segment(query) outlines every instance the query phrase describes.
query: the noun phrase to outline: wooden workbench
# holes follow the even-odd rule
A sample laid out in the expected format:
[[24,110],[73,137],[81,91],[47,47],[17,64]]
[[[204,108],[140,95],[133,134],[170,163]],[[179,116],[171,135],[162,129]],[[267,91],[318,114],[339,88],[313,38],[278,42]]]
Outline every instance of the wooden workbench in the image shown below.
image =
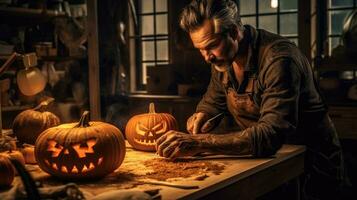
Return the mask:
[[200,188],[195,190],[182,190],[171,188],[166,188],[160,192],[162,193],[163,199],[171,199],[175,198],[180,199],[196,199],[204,197],[207,199],[254,199],[276,188],[280,185],[301,175],[304,170],[304,156],[305,148],[302,146],[284,145],[274,158],[263,159],[235,158],[234,157],[223,159],[227,167],[220,175],[208,177],[205,181],[192,181],[191,184],[196,184],[200,186]]
[[[223,171],[217,175],[208,173],[208,177],[203,180],[197,180],[191,177],[174,179],[169,181],[170,184],[183,185],[198,186],[198,189],[180,189],[166,186],[147,184],[138,184],[129,179],[127,184],[126,179],[128,174],[146,174],[148,171],[142,163],[146,160],[160,157],[154,153],[143,152],[134,150],[130,147],[127,147],[127,153],[123,164],[113,173],[102,179],[89,182],[76,182],[82,191],[90,192],[93,196],[107,191],[131,188],[135,188],[140,190],[159,189],[162,199],[198,199],[203,197],[206,199],[254,199],[288,181],[295,179],[304,172],[304,154],[305,150],[304,146],[284,145],[273,158],[256,158],[233,156],[220,156],[220,155],[205,157],[201,157],[199,160],[207,161],[221,164],[225,166]],[[27,166],[35,180],[41,180],[45,186],[53,186],[68,183],[53,178],[39,169],[37,165]],[[198,159],[188,158],[188,163],[191,159],[194,161]],[[19,182],[19,176],[14,181]]]

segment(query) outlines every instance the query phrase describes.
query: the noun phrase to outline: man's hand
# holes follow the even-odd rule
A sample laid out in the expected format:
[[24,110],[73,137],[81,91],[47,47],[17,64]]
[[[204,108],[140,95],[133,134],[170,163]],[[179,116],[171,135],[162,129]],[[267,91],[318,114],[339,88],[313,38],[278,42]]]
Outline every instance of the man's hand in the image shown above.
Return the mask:
[[170,131],[156,140],[156,147],[157,153],[161,156],[172,159],[185,156],[192,156],[197,154],[201,152],[203,152],[203,150],[200,146],[200,136],[196,136],[181,132],[175,131]]
[[191,134],[197,134],[201,132],[201,128],[205,122],[209,119],[209,117],[207,113],[199,112],[198,113],[194,113],[187,121],[187,131]]

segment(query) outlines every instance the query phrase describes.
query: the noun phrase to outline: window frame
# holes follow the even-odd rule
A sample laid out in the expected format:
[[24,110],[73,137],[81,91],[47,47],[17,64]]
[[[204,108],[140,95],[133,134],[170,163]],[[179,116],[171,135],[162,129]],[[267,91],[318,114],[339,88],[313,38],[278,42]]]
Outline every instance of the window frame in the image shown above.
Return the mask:
[[[136,7],[137,29],[133,31],[134,35],[129,35],[129,42],[134,43],[135,47],[135,51],[133,52],[136,56],[131,56],[132,67],[134,64],[135,69],[134,75],[135,76],[131,75],[132,79],[131,84],[135,84],[135,87],[131,87],[131,92],[142,92],[146,91],[146,85],[143,79],[144,74],[144,63],[149,63],[154,65],[154,66],[162,64],[166,65],[171,63],[170,54],[170,32],[169,23],[170,15],[169,8],[170,8],[169,4],[170,0],[166,0],[166,7],[167,5],[166,11],[156,11],[156,0],[152,0],[153,12],[147,12],[143,13],[139,12],[140,6],[140,0],[134,0]],[[147,35],[142,35],[141,16],[153,16],[153,34]],[[154,60],[143,60],[143,53],[142,55],[143,47],[143,42],[149,42],[154,42]],[[156,17],[162,15],[167,15],[167,34],[157,34],[157,22]],[[157,41],[167,41],[167,51],[168,60],[158,60],[158,48]]]
[[[276,33],[283,36],[284,37],[290,39],[296,39],[296,45],[298,45],[299,41],[299,29],[298,31],[299,25],[299,18],[298,14],[299,8],[299,0],[297,0],[297,6],[296,10],[290,10],[282,11],[281,9],[280,0],[278,0],[278,4],[276,12],[268,12],[260,13],[259,10],[259,0],[254,0],[255,2],[255,13],[249,14],[242,14],[240,15],[241,19],[247,17],[255,17],[256,28],[259,28],[259,17],[262,16],[275,16],[276,14],[277,31]],[[285,15],[283,14],[296,14],[297,16],[297,30],[296,34],[292,34],[288,35],[282,34],[281,33],[280,21],[281,15]],[[240,0],[236,0],[239,10],[239,13],[241,13],[240,8]]]
[[326,48],[327,48],[325,52],[326,52],[326,55],[331,56],[333,48],[332,45],[332,39],[335,38],[341,38],[342,34],[343,33],[331,34],[330,31],[332,27],[332,22],[330,17],[330,13],[331,13],[334,11],[350,11],[356,9],[357,9],[357,0],[353,0],[353,5],[351,6],[332,7],[330,6],[332,0],[328,0],[326,4],[326,26],[327,24],[326,31],[326,39],[327,43]]

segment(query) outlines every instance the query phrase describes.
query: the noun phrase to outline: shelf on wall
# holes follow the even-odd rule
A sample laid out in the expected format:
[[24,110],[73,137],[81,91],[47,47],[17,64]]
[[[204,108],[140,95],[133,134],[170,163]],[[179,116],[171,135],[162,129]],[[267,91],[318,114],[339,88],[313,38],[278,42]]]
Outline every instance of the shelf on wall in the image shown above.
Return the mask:
[[7,112],[16,111],[20,111],[32,108],[34,106],[30,105],[22,105],[18,106],[2,106],[1,109],[2,112]]
[[346,58],[335,58],[327,57],[322,60],[318,69],[316,69],[320,72],[329,71],[348,71],[357,70],[357,60],[354,60]]
[[82,57],[80,56],[44,56],[42,57],[38,57],[39,60],[46,61],[55,61],[53,62],[62,61],[77,60],[85,59],[87,57],[83,56]]
[[31,25],[46,22],[55,17],[65,17],[67,13],[63,12],[59,12],[54,10],[40,9],[23,8],[19,7],[0,7],[0,23],[13,24],[22,25],[26,26],[27,25]]
[[[79,56],[41,56],[43,57],[38,57],[38,60],[43,61],[53,61],[57,62],[58,61],[62,61],[77,60],[86,59],[86,56],[81,56],[83,57]],[[5,60],[9,58],[11,56],[9,55],[0,55],[0,60]],[[20,59],[22,58],[18,58],[16,59]]]

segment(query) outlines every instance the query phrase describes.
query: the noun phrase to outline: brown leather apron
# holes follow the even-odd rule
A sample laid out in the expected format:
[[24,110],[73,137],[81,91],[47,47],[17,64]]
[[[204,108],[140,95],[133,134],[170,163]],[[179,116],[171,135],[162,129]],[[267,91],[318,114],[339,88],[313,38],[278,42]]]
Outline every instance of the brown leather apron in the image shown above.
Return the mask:
[[255,103],[253,99],[254,86],[256,81],[256,76],[250,77],[246,81],[246,85],[241,85],[239,89],[243,91],[241,92],[237,91],[232,85],[229,80],[229,82],[225,84],[225,88],[227,100],[227,107],[230,112],[241,129],[245,129],[254,125],[257,124],[260,115],[259,111],[259,107]]

